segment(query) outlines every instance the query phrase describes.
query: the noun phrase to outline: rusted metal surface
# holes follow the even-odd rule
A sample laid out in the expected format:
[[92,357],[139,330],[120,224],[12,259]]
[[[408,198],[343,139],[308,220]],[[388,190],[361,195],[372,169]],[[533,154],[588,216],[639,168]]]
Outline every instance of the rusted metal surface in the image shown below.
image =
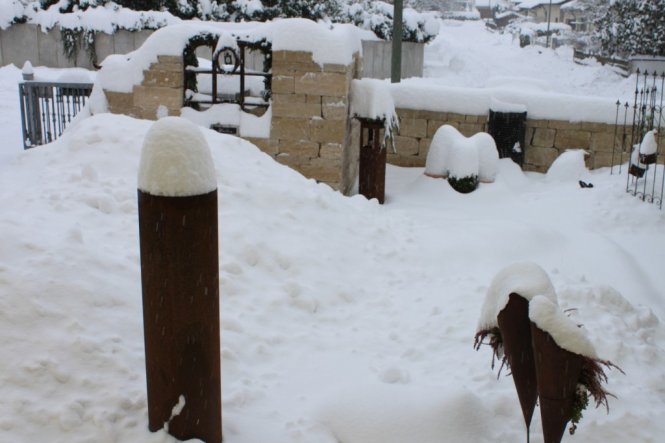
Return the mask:
[[383,205],[385,198],[385,179],[386,171],[387,149],[383,146],[383,138],[382,133],[384,126],[384,122],[364,119],[360,119],[361,123],[361,136],[359,174],[359,193],[369,199],[375,198]]
[[497,318],[505,353],[513,378],[528,432],[538,396],[538,391],[533,350],[531,336],[531,323],[528,316],[529,304],[528,300],[515,293],[511,293],[507,305],[499,314]]
[[540,399],[541,418],[543,430],[544,443],[560,443],[572,412],[574,397],[582,368],[583,361],[582,357],[559,347],[550,335],[538,328],[535,324],[531,322],[531,332],[534,351],[538,388]]
[[[154,432],[168,426],[168,433],[181,440],[197,438],[207,443],[222,442],[219,302],[217,190],[204,195],[188,197],[167,197],[155,196],[138,191],[145,347],[149,421],[149,429]],[[172,417],[173,410],[182,395],[186,403],[178,415]]]

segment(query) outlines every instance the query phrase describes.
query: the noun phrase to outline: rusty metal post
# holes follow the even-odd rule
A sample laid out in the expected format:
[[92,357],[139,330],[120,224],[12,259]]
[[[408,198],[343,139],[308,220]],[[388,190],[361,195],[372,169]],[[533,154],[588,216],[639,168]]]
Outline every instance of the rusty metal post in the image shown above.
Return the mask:
[[[207,443],[222,442],[219,301],[218,231],[217,190],[199,195],[169,196],[152,194],[144,189],[138,190],[144,330],[149,420],[149,428],[152,432],[164,429],[180,440],[199,439]],[[172,137],[174,141],[184,137]]]
[[544,443],[560,443],[572,412],[574,397],[582,368],[582,357],[559,347],[550,335],[531,322],[531,331],[535,360],[537,381],[540,400],[541,418],[543,430]]
[[538,395],[538,391],[531,335],[531,324],[528,313],[529,309],[529,301],[516,293],[511,293],[507,305],[497,316],[498,323],[501,334],[504,350],[516,388],[527,430],[527,441],[529,441],[529,430]]
[[359,193],[369,199],[375,198],[383,205],[385,198],[385,182],[387,155],[387,149],[383,145],[382,131],[384,127],[383,121],[379,121],[363,119],[359,119],[361,123],[361,137],[359,171]]

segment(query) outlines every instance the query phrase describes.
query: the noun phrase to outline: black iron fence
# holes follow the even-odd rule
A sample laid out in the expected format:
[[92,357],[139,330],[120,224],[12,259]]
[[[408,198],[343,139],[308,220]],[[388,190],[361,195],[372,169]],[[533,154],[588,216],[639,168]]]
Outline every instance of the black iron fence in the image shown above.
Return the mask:
[[92,84],[86,83],[62,83],[27,81],[19,84],[19,90],[24,147],[26,149],[52,142],[62,134],[66,127],[84,106],[92,90]]
[[665,85],[665,73],[647,72],[642,73],[638,70],[633,104],[617,102],[614,144],[612,155],[612,162],[611,173],[622,173],[624,162],[627,162],[627,175],[626,192],[646,201],[656,204],[662,209],[665,186],[664,152],[665,144],[665,117],[664,113]]

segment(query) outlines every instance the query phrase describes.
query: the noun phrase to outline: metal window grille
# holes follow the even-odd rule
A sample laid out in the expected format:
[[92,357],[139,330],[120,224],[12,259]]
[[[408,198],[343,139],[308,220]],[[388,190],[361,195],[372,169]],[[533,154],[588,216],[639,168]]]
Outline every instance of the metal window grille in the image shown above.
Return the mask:
[[[185,86],[186,90],[191,77],[196,75],[197,91],[186,91],[185,105],[201,109],[205,109],[215,104],[232,103],[240,105],[242,110],[247,111],[258,108],[265,108],[269,107],[272,74],[265,68],[264,57],[270,57],[270,48],[251,51],[253,44],[239,40],[236,48],[226,47],[215,50],[216,42],[202,44],[211,48],[211,67],[185,66]],[[259,91],[253,91],[250,84],[250,78],[257,78],[262,79],[263,89]],[[199,79],[210,78],[210,90],[203,90]],[[255,54],[261,53],[261,61],[257,61]],[[263,67],[251,66],[263,63]],[[239,85],[235,86],[234,78],[238,81]],[[228,87],[229,83],[234,86]]]
[[85,105],[94,85],[87,83],[63,83],[27,81],[19,84],[19,92],[24,149],[27,149],[52,142],[62,135],[66,127]]

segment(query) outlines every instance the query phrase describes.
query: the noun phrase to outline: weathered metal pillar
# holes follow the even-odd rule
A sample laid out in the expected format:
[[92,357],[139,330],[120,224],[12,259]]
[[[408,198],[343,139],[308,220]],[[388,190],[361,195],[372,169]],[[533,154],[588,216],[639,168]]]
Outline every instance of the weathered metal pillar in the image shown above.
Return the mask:
[[540,400],[541,418],[543,430],[544,443],[560,443],[572,413],[574,397],[580,377],[583,360],[581,356],[566,350],[557,345],[550,334],[538,328],[536,324],[531,322],[531,333],[535,357],[536,373]]
[[529,301],[516,293],[510,293],[509,302],[497,317],[503,343],[504,350],[516,388],[527,430],[527,441],[529,441],[529,429],[538,396],[538,391],[531,335],[531,323],[529,317]]
[[359,193],[369,199],[375,198],[383,205],[385,198],[385,182],[387,155],[387,149],[383,144],[383,139],[382,132],[384,129],[384,125],[383,121],[363,119],[359,119],[361,123],[361,137],[359,171]]
[[[207,443],[222,442],[221,411],[221,382],[219,304],[218,229],[217,194],[214,170],[208,147],[200,132],[194,125],[179,118],[169,117],[156,122],[146,137],[141,160],[138,194],[144,329],[148,401],[149,429],[154,432],[164,428],[172,435],[181,440],[197,438]],[[193,146],[180,146],[185,141]]]
[[392,55],[391,62],[391,83],[399,83],[401,80],[401,64],[403,29],[403,0],[394,0],[393,25]]

